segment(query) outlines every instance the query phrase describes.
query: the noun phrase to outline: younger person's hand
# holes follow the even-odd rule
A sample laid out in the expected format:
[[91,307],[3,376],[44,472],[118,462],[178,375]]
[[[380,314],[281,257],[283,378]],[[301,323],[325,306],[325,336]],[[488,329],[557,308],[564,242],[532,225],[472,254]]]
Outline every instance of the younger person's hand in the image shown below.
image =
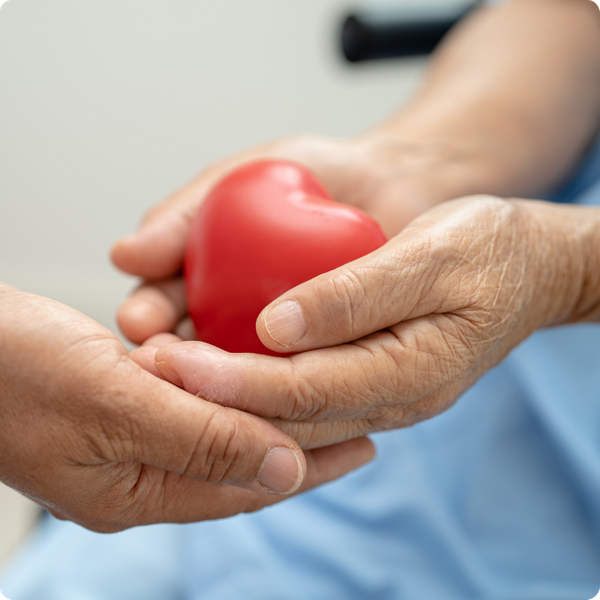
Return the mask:
[[132,360],[116,336],[87,317],[57,302],[0,285],[0,479],[33,499],[59,518],[69,519],[96,531],[108,532],[156,522],[186,522],[225,517],[244,511],[253,511],[286,498],[282,494],[305,490],[340,476],[373,458],[373,446],[366,440],[303,454],[296,442],[268,422],[237,410],[224,408],[192,396],[147,373]]

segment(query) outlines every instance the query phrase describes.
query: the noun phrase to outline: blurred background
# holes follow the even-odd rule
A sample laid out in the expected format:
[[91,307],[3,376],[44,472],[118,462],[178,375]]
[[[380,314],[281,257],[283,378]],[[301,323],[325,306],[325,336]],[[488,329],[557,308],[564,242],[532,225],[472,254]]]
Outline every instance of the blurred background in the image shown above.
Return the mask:
[[[115,331],[114,310],[136,282],[114,271],[107,258],[111,242],[135,229],[144,211],[214,160],[271,138],[297,133],[318,133],[344,137],[360,132],[405,103],[417,87],[426,59],[391,60],[350,65],[343,61],[339,46],[339,28],[342,17],[351,9],[377,6],[452,5],[454,0],[177,0],[173,2],[150,0],[8,0],[0,12],[0,280],[30,292],[53,298],[76,308]],[[27,534],[37,514],[36,506],[0,484],[0,568]]]

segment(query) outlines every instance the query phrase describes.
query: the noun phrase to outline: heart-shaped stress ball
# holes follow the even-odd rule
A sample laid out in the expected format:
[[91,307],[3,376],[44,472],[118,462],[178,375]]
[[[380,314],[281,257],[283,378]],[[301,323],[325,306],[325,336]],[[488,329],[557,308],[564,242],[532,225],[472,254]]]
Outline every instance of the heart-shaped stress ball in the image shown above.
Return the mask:
[[314,277],[365,255],[383,245],[387,241],[376,221],[358,209],[334,201],[312,173],[298,164],[277,160],[264,160],[246,164],[229,173],[211,190],[199,209],[192,224],[186,252],[184,267],[189,312],[201,340],[231,352],[248,352],[275,355],[260,342],[256,331],[256,321],[262,309],[286,291]]

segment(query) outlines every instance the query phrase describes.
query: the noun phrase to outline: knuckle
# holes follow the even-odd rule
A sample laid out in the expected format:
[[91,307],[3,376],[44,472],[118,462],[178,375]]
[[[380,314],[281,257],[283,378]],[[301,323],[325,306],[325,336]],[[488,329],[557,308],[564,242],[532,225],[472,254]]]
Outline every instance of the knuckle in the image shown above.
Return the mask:
[[[336,406],[340,407],[346,404],[345,400],[350,393],[344,377],[345,370],[331,363],[327,375],[323,373],[322,366],[318,364],[312,364],[295,367],[292,357],[292,365],[294,369],[294,373],[291,379],[290,396],[288,401],[289,411],[285,418],[288,420],[301,421],[319,420],[323,418],[331,418],[331,415],[336,413]],[[301,354],[299,360],[303,359]]]
[[301,379],[296,381],[292,391],[289,406],[289,414],[286,418],[290,420],[299,421],[303,421],[314,417],[319,411],[327,400],[318,384],[309,379]]
[[371,309],[368,296],[368,292],[360,276],[347,267],[342,271],[336,272],[331,277],[330,286],[333,303],[327,302],[330,312],[331,322],[337,333],[344,334],[348,333],[353,334],[358,330],[358,323],[371,317]]
[[488,194],[481,194],[472,197],[472,199],[476,201],[479,209],[485,214],[496,213],[504,213],[511,210],[512,204],[504,198]]
[[454,356],[445,349],[445,343],[439,335],[425,335],[431,332],[426,326],[422,330],[418,328],[406,335],[399,331],[390,330],[389,335],[380,336],[377,352],[379,359],[377,363],[379,385],[377,406],[393,406],[415,401],[428,395],[435,389],[451,378],[451,373],[457,369]]
[[99,415],[94,423],[89,423],[86,429],[82,434],[93,457],[95,457],[95,462],[109,462],[127,460],[136,455],[140,446],[135,442],[142,437],[140,432],[141,428],[139,420],[145,418],[135,415],[133,410],[116,401],[114,405],[98,406]]
[[228,478],[241,453],[240,434],[237,421],[229,413],[225,408],[213,412],[206,422],[203,431],[191,453],[184,470],[185,474],[195,478],[215,483],[222,482]]
[[316,382],[320,379],[313,374],[310,365],[307,366],[302,355],[290,357],[289,364],[290,371],[286,379],[286,384],[283,389],[285,390],[286,397],[282,404],[285,408],[279,415],[282,419],[292,421],[305,420],[311,418],[323,405],[324,401],[322,391],[320,385]]

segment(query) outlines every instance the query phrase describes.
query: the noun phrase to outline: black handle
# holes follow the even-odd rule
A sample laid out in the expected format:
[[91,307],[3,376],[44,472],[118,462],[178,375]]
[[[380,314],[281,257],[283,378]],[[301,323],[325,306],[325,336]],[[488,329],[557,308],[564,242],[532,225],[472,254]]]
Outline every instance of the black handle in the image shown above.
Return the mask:
[[423,55],[430,54],[448,31],[459,21],[480,4],[480,2],[470,2],[457,7],[416,7],[412,9],[383,9],[357,12],[346,17],[342,27],[342,47],[345,58],[350,62]]

